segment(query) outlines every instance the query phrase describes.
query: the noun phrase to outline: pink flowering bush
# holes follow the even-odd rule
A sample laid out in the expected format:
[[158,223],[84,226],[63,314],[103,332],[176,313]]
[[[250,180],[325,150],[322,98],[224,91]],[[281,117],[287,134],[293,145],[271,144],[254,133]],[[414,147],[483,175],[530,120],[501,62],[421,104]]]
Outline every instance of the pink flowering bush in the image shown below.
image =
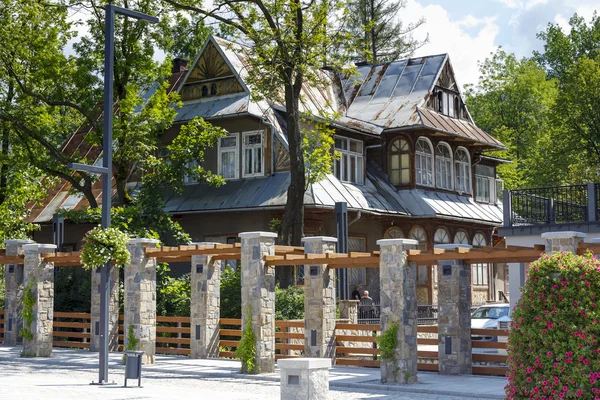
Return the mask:
[[600,313],[597,303],[600,299],[600,261],[590,254],[583,256],[577,256],[570,253],[557,253],[543,256],[529,266],[528,278],[523,289],[522,296],[513,312],[508,347],[509,370],[508,375],[509,384],[504,388],[508,399],[600,399],[600,349],[598,345],[600,334]]

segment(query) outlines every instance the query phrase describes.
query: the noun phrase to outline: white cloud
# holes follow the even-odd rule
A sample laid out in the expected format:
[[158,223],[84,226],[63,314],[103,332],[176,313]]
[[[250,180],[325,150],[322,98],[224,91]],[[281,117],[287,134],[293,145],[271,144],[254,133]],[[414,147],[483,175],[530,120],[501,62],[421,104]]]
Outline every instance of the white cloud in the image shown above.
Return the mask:
[[422,39],[429,35],[429,42],[416,52],[415,56],[445,53],[449,53],[453,68],[459,85],[463,86],[468,83],[475,83],[479,77],[478,62],[489,56],[496,48],[494,41],[499,32],[499,27],[494,17],[475,18],[471,15],[458,19],[451,19],[446,9],[438,5],[423,6],[415,0],[408,0],[401,19],[406,23],[417,21],[421,17],[425,17],[426,21],[414,34],[415,38]]
[[518,8],[522,6],[523,4],[523,2],[518,0],[494,0],[497,2],[504,4],[506,7],[511,8]]

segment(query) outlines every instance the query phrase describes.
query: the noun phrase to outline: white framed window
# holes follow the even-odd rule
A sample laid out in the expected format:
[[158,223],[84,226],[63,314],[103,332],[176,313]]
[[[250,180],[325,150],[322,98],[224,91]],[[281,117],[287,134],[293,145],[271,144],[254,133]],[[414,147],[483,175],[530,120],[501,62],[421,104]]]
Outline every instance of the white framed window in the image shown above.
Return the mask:
[[[188,185],[198,183],[198,180],[193,177],[189,174],[185,173],[187,174],[184,174],[184,185]],[[185,165],[189,168],[196,167],[198,166],[198,162],[197,161],[193,161]]]
[[448,230],[444,228],[438,228],[435,233],[434,236],[434,244],[446,244],[450,243],[450,236]]
[[488,203],[495,203],[497,199],[496,196],[496,186],[495,173],[494,168],[490,166],[480,165],[475,165],[476,193],[476,201]]
[[[427,251],[427,235],[425,229],[419,226],[415,226],[409,233],[409,238],[412,239],[417,240],[419,244],[419,250]],[[428,282],[428,267],[423,265],[419,265],[417,271],[414,272],[418,274],[416,277],[417,282],[422,284]]]
[[248,177],[263,176],[264,174],[263,139],[263,131],[252,131],[243,133],[243,177]]
[[434,187],[433,176],[433,152],[431,143],[428,138],[420,137],[416,143],[415,156],[416,168],[416,181],[417,185]]
[[335,151],[340,152],[340,158],[334,162],[334,174],[340,181],[360,184],[364,184],[364,173],[363,146],[363,142],[345,137],[335,136]]
[[[349,284],[351,288],[357,285],[366,285],[366,268],[349,268]],[[363,252],[366,251],[366,238],[361,236],[348,236],[348,250],[351,251]]]
[[455,116],[455,108],[454,110],[455,103],[454,98],[455,100],[455,96],[451,94],[448,94],[449,101],[448,102],[448,116],[453,117]]
[[404,236],[404,231],[400,228],[395,226],[391,226],[393,227],[388,228],[384,234],[384,238],[387,239],[406,238],[405,234]]
[[454,243],[457,244],[468,244],[469,242],[468,236],[466,232],[461,230],[460,230],[456,232],[454,239]]
[[463,147],[458,147],[455,153],[454,161],[455,171],[455,185],[456,191],[461,193],[471,194],[471,167],[470,156],[467,150]]
[[409,143],[405,138],[396,138],[391,143],[389,149],[389,177],[392,184],[396,186],[405,185],[410,185],[410,157],[411,151]]
[[[471,265],[472,271],[471,282],[472,280],[472,285],[484,286],[488,286],[488,278],[489,264],[485,263]],[[487,241],[485,237],[482,233],[478,232],[473,235],[473,247],[477,248],[482,247],[487,245]]]
[[218,152],[218,173],[225,179],[239,179],[239,169],[238,140],[239,136],[238,133],[233,133],[219,139]]
[[452,152],[450,146],[444,142],[439,142],[436,147],[435,156],[436,182],[436,187],[441,189],[452,190],[453,186],[452,171]]

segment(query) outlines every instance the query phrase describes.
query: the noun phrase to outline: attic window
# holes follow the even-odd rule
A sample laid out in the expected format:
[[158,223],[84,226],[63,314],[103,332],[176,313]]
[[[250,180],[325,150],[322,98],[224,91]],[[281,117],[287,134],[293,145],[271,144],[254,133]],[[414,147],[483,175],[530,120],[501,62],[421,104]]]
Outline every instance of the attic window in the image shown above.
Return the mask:
[[438,103],[437,108],[437,109],[439,113],[443,113],[443,100],[444,94],[442,91],[438,91],[437,96]]
[[208,96],[208,87],[205,85],[203,85],[202,88],[202,97],[204,97]]

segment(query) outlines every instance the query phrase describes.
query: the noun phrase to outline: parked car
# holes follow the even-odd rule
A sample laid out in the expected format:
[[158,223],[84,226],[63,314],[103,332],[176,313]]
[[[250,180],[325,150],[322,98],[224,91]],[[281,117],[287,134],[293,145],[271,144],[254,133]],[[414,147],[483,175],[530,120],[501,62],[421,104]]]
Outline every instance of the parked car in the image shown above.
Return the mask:
[[[478,307],[471,315],[471,329],[498,329],[498,319],[502,317],[510,316],[510,308],[509,304],[489,304]],[[497,336],[479,335],[472,335],[472,341],[498,341]]]

